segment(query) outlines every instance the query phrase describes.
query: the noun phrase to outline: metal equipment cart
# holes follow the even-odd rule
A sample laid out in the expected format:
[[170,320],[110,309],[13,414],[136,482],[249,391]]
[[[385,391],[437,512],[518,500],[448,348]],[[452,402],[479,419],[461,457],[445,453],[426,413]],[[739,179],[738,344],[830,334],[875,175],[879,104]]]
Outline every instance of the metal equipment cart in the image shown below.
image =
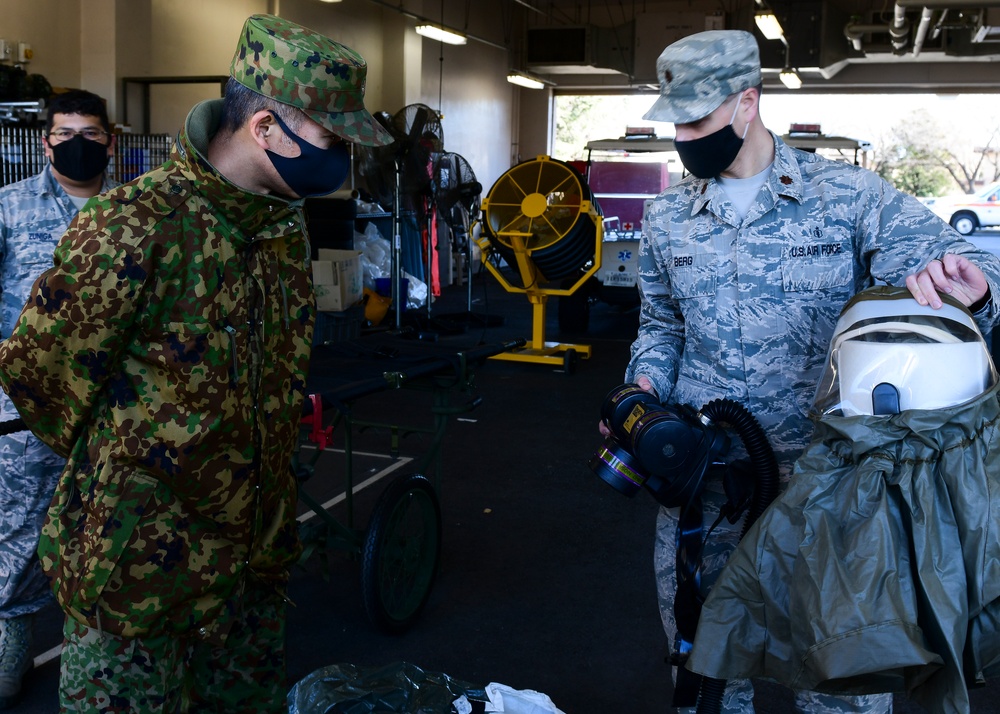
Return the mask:
[[[438,499],[441,477],[441,451],[447,425],[451,417],[473,410],[482,400],[472,395],[473,366],[494,355],[524,345],[523,339],[460,351],[430,343],[387,336],[374,336],[314,348],[301,439],[317,447],[308,459],[301,448],[292,465],[303,482],[315,473],[317,461],[339,428],[344,452],[346,523],[336,517],[304,489],[300,489],[300,499],[317,517],[299,525],[306,558],[317,550],[344,550],[361,560],[362,597],[366,613],[375,626],[387,633],[402,633],[414,623],[428,599],[438,565],[441,537],[441,517]],[[413,472],[397,476],[378,497],[366,530],[356,528],[354,514],[354,436],[367,428],[382,431],[389,440],[390,455],[398,457],[400,437],[415,433],[430,435],[429,445]],[[375,394],[396,389],[418,390],[429,395],[429,414],[418,420],[414,414],[387,413],[383,419],[361,419],[356,413],[357,402]],[[424,475],[433,467],[433,480]]]
[[[440,555],[441,519],[438,497],[441,477],[440,453],[449,418],[472,410],[482,401],[472,395],[474,366],[497,354],[524,345],[524,339],[475,347],[464,351],[413,340],[384,337],[314,347],[300,444],[310,442],[317,447],[311,459],[304,459],[301,448],[293,458],[292,469],[303,483],[313,474],[318,458],[332,441],[335,429],[342,426],[345,463],[347,519],[344,524],[300,487],[300,501],[319,516],[316,520],[299,524],[306,557],[317,550],[339,548],[361,558],[361,580],[365,610],[372,622],[385,633],[401,633],[415,622],[430,594]],[[413,472],[395,478],[379,496],[365,531],[354,525],[353,438],[357,430],[384,429],[390,437],[390,455],[398,456],[400,437],[418,432],[430,435],[430,445]],[[356,418],[353,410],[358,401],[373,394],[395,389],[419,390],[430,395],[429,424],[404,424],[401,419],[367,420]],[[26,430],[22,419],[0,422],[0,435]],[[434,468],[433,482],[423,474]]]

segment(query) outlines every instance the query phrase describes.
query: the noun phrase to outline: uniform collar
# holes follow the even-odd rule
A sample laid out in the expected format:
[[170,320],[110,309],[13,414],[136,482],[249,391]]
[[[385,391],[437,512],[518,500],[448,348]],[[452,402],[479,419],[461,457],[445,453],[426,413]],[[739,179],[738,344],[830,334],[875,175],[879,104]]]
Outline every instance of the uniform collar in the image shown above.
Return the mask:
[[46,163],[40,175],[40,187],[42,196],[61,196],[68,195],[65,190],[56,180],[50,163]]
[[207,157],[209,141],[220,125],[222,113],[222,100],[209,100],[196,105],[189,114],[184,127],[179,134],[174,151],[179,161],[187,170],[191,190],[201,195],[218,211],[225,215],[235,224],[240,226],[249,237],[255,236],[263,226],[271,226],[277,221],[283,221],[287,224],[297,224],[302,205],[302,199],[290,200],[273,194],[267,195],[249,191],[229,181],[210,162]]
[[[770,175],[762,190],[770,196],[769,204],[773,205],[781,196],[801,203],[803,192],[803,178],[793,151],[774,132],[769,132],[774,142],[775,155],[774,164]],[[697,215],[707,204],[719,205],[718,202],[726,199],[725,192],[715,178],[708,179],[695,179],[693,189],[696,195],[692,205],[691,216]]]
[[[40,187],[40,194],[43,196],[52,196],[69,198],[69,194],[61,184],[56,180],[52,170],[51,163],[46,163],[39,175]],[[107,173],[105,171],[102,181],[101,193],[113,188],[115,184],[109,180]]]
[[795,150],[787,146],[776,134],[771,133],[775,146],[775,161],[771,176],[768,181],[767,186],[776,197],[781,196],[801,202],[803,194],[803,180],[799,164],[795,156]]

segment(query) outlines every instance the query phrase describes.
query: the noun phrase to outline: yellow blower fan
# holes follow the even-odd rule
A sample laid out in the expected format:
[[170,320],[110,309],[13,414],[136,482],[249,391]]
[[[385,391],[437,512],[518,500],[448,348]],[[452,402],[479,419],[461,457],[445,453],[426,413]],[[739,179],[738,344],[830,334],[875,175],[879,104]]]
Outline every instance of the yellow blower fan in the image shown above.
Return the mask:
[[[565,344],[545,342],[545,317],[546,303],[549,297],[571,295],[600,269],[603,221],[589,188],[581,174],[568,164],[543,155],[510,168],[496,181],[481,205],[481,231],[477,243],[482,250],[482,262],[508,292],[526,294],[533,310],[533,333],[531,341],[523,348],[495,355],[491,358],[562,365],[568,374],[574,371],[577,357],[590,358],[590,345]],[[501,270],[497,256],[519,272],[521,285],[514,285]],[[557,287],[560,281],[564,286],[574,275],[578,278],[568,287]]]

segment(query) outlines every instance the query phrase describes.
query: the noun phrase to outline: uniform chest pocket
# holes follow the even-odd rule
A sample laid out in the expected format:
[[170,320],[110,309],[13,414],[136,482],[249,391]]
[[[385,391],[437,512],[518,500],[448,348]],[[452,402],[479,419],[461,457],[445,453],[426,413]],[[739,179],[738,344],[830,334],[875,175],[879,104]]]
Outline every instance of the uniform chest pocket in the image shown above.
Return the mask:
[[167,367],[173,370],[203,370],[209,367],[228,368],[237,358],[234,342],[240,334],[245,334],[247,329],[245,323],[233,327],[225,319],[214,323],[203,321],[169,322],[159,324],[143,332],[138,342],[142,346],[143,356],[149,362]]
[[782,261],[782,284],[785,292],[805,292],[844,287],[852,284],[853,278],[852,262],[848,254],[817,258],[790,257],[786,255]]
[[717,290],[718,272],[715,260],[710,256],[675,256],[673,265],[668,269],[673,294],[676,299],[688,299],[715,295]]
[[33,260],[14,263],[12,267],[13,271],[11,278],[11,282],[23,283],[29,286],[43,273],[53,267],[53,261],[51,255],[40,258],[33,255]]

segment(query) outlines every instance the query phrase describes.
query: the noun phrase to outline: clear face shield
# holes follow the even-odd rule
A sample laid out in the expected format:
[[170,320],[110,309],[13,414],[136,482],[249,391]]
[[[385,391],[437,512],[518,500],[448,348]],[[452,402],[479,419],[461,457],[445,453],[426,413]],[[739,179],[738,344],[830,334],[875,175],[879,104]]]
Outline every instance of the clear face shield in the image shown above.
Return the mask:
[[997,374],[987,345],[968,310],[955,300],[943,295],[944,304],[939,310],[919,305],[905,288],[877,288],[859,293],[845,307],[836,326],[828,354],[825,371],[816,393],[814,413],[825,416],[889,415],[912,409],[932,410],[954,406],[975,398],[996,384]]

